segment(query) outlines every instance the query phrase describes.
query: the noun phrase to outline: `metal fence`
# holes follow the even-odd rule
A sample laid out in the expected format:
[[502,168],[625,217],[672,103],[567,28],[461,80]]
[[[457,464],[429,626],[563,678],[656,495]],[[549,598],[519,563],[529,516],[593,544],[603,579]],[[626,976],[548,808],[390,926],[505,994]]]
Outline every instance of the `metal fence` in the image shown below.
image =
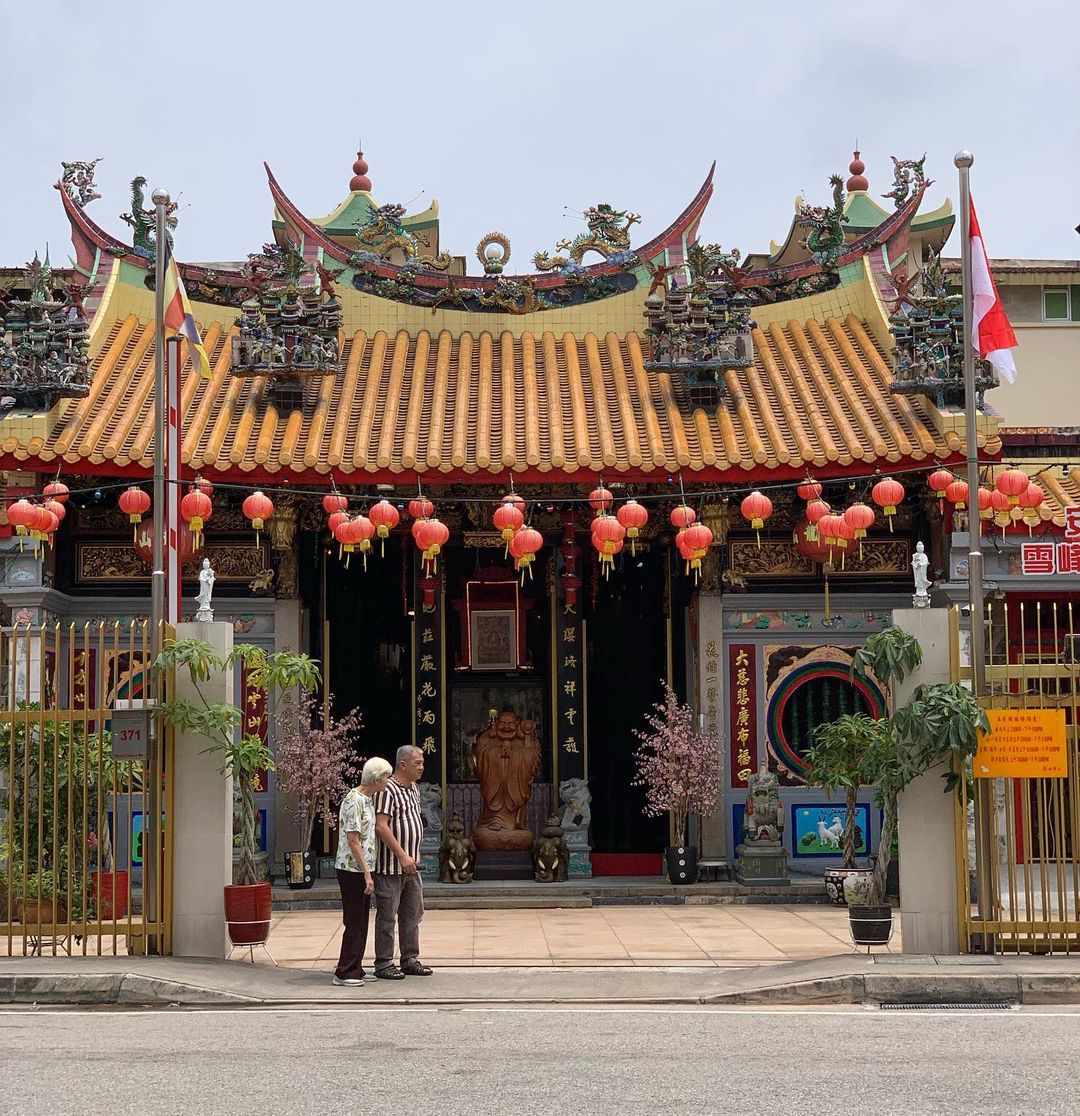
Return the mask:
[[[1051,954],[1080,952],[1080,736],[1078,730],[1080,671],[1076,649],[1080,612],[1069,599],[994,601],[987,608],[986,709],[1064,710],[1068,774],[1062,778],[975,779],[973,787],[963,787],[957,809],[958,894],[962,947],[969,951],[978,946],[986,951]],[[954,678],[964,681],[971,678],[970,653],[961,646],[959,627],[954,623]]]
[[162,683],[150,672],[153,650],[149,621],[139,619],[123,623],[17,625],[0,636],[0,955],[166,953],[170,950],[171,882],[169,836],[173,779],[171,732],[159,732],[151,712],[162,697]]

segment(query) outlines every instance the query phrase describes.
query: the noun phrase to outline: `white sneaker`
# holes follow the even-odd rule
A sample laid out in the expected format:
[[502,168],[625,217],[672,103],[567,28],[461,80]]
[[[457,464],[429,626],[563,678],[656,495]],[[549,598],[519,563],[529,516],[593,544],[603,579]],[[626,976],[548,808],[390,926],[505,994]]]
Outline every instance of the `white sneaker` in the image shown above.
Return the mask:
[[342,979],[335,974],[333,978],[333,984],[337,986],[362,987],[364,983],[363,979],[352,978]]

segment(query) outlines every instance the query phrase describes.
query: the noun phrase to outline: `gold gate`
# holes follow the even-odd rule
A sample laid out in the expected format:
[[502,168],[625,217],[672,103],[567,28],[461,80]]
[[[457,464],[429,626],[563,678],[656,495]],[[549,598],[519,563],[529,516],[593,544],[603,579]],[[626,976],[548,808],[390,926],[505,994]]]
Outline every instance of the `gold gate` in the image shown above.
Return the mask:
[[[159,735],[152,709],[162,700],[162,685],[151,675],[152,645],[149,621],[136,620],[124,623],[18,625],[0,636],[0,685],[4,690],[0,713],[0,955],[169,953],[171,945],[171,841],[173,750],[171,731]],[[157,828],[146,823],[155,816],[161,819]]]
[[[1056,709],[1065,711],[1068,773],[1065,778],[975,780],[974,789],[963,788],[957,807],[958,897],[962,948],[968,953],[979,943],[984,951],[1051,954],[1080,952],[1080,740],[1078,733],[1080,670],[1079,612],[1068,599],[1043,601],[995,602],[987,607],[986,696],[983,703],[987,709]],[[962,681],[971,679],[970,656],[962,664],[954,612],[953,677]]]

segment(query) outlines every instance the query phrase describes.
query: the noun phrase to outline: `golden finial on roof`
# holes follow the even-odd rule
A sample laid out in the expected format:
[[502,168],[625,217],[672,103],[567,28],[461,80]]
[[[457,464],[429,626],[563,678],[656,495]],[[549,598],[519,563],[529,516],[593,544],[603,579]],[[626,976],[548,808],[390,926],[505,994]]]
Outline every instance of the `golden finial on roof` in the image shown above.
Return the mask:
[[357,158],[352,167],[354,173],[349,185],[350,191],[355,192],[359,191],[370,192],[372,188],[371,180],[367,175],[370,165],[363,159],[362,145],[358,144]]
[[857,148],[857,140],[853,160],[849,166],[850,176],[846,184],[847,192],[867,191],[869,186],[868,180],[864,175],[865,165],[860,158],[860,152]]

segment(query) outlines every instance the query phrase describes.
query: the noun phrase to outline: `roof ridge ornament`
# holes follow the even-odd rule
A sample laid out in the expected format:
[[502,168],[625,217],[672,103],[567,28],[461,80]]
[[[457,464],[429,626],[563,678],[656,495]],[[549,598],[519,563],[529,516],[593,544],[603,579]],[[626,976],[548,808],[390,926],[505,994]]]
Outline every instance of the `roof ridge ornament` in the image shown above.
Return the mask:
[[357,158],[352,167],[353,175],[348,186],[351,192],[371,192],[372,184],[368,175],[369,165],[364,159],[362,148],[362,142],[358,142]]
[[861,153],[858,147],[857,139],[853,153],[854,157],[848,168],[850,176],[847,181],[846,186],[848,193],[868,191],[869,183],[864,174],[866,167],[860,157]]

